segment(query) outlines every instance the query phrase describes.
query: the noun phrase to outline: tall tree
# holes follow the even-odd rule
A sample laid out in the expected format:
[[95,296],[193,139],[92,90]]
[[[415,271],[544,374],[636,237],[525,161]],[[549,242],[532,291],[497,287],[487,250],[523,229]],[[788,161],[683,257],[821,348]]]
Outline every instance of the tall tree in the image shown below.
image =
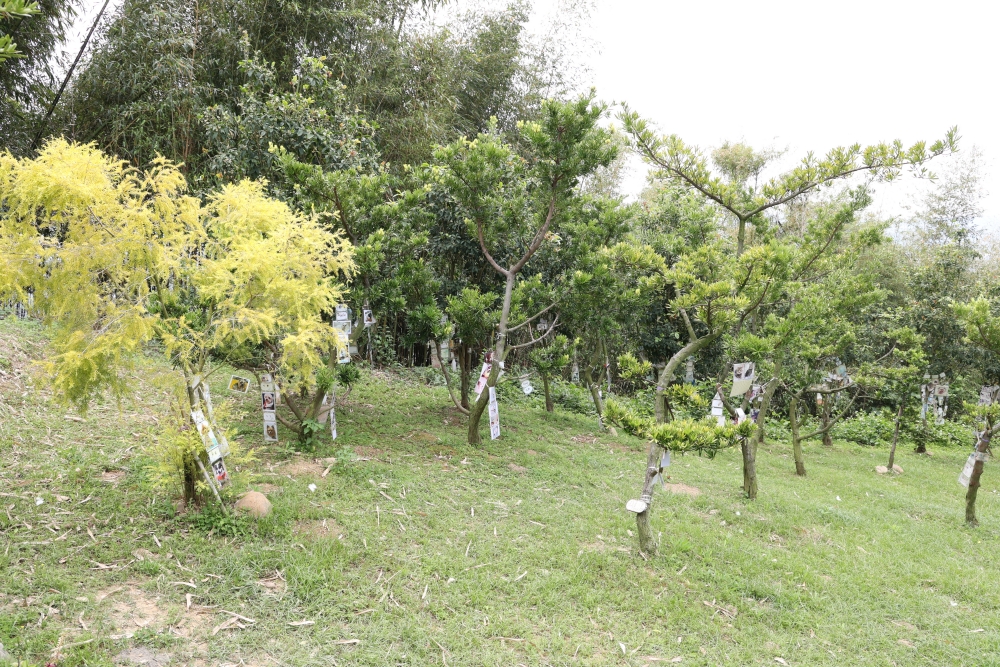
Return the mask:
[[[452,195],[461,205],[478,240],[484,260],[504,279],[504,292],[492,355],[492,367],[487,386],[494,387],[502,364],[510,350],[526,343],[511,345],[507,339],[510,332],[530,325],[543,311],[536,312],[517,324],[510,320],[514,294],[524,268],[543,244],[552,241],[577,190],[580,178],[612,160],[616,153],[597,124],[604,112],[604,107],[594,103],[592,93],[569,103],[545,102],[539,122],[521,124],[522,140],[528,148],[523,156],[493,133],[481,134],[473,141],[464,139],[436,151],[435,160],[442,168],[444,182]],[[484,391],[470,410],[468,439],[471,444],[480,443],[479,422],[488,401],[488,392]]]

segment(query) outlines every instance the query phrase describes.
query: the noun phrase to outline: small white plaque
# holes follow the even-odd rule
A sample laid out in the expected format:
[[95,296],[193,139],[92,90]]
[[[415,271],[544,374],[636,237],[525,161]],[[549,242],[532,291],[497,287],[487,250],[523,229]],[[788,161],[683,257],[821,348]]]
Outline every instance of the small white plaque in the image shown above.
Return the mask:
[[635,513],[640,513],[645,512],[648,507],[647,503],[641,500],[636,499],[632,499],[627,502],[626,506],[626,510]]

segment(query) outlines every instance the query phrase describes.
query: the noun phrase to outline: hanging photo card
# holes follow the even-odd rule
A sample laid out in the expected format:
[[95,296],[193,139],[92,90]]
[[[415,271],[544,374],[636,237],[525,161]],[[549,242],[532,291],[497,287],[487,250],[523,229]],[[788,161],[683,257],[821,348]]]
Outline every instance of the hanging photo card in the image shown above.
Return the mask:
[[372,310],[368,309],[363,309],[363,324],[365,328],[372,326],[375,322],[375,319]]
[[349,321],[349,307],[345,304],[337,304],[335,308],[335,321]]
[[949,395],[949,384],[939,384],[934,387],[934,395],[938,397],[945,397]]
[[233,392],[247,393],[250,385],[250,379],[232,375],[229,385],[229,390]]
[[338,350],[338,364],[345,364],[351,362],[350,351],[350,343],[348,335],[342,331],[338,331],[338,337],[339,341]]
[[525,395],[529,395],[533,392],[534,388],[529,379],[523,379],[520,384],[522,390]]
[[275,386],[273,376],[270,374],[265,374],[261,376],[260,385],[262,392],[275,392]]
[[491,439],[494,440],[500,437],[500,427],[498,406],[494,387],[489,387],[489,402],[488,406],[489,416],[489,420]]
[[693,357],[688,357],[686,361],[685,380],[685,384],[694,384],[694,361]]
[[711,408],[711,416],[720,416],[724,414],[724,404],[721,396],[717,393],[712,401]]
[[549,322],[545,319],[540,319],[536,325],[536,330],[541,331],[546,331],[549,327]]
[[270,391],[272,392],[262,392],[262,409],[266,411],[273,411],[276,406],[276,392]]
[[277,426],[275,413],[272,409],[263,413],[264,429],[264,436],[265,442],[278,442],[278,437]]
[[754,372],[755,368],[755,364],[751,362],[734,364],[733,371],[733,386],[730,394],[733,398],[747,393],[751,387],[755,378]]
[[225,467],[224,461],[221,458],[212,463],[212,468],[215,478],[220,486],[224,486],[229,480],[228,473]]
[[337,320],[332,323],[333,328],[338,332],[338,336],[341,333],[347,334],[349,336],[352,332],[352,323],[348,320]]
[[477,382],[473,390],[477,397],[477,400],[486,386],[492,366],[489,362],[483,364],[481,373]]
[[977,452],[973,452],[969,456],[958,478],[958,483],[964,487],[968,488],[970,482],[977,456]]

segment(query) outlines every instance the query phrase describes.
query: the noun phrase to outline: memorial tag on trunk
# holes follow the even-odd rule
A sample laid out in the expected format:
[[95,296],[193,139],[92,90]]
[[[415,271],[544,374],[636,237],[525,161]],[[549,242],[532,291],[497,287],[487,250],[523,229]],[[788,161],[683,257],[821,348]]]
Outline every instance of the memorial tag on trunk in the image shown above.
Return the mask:
[[964,487],[968,488],[969,486],[977,456],[977,452],[973,452],[969,456],[958,478],[958,483]]
[[632,499],[627,502],[626,506],[626,510],[637,514],[646,511],[648,505],[644,501],[636,499]]
[[480,376],[473,390],[476,395],[477,400],[486,386],[492,366],[489,362],[484,362]]
[[494,440],[500,437],[500,427],[498,406],[494,387],[489,387],[489,402],[488,406],[489,416],[489,422],[491,439]]

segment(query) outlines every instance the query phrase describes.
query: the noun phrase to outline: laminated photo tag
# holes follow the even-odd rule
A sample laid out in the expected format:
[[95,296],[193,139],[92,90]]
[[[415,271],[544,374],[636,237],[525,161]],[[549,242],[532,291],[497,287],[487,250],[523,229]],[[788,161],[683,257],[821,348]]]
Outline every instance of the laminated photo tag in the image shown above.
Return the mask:
[[262,392],[275,392],[275,385],[273,377],[271,374],[265,374],[261,376],[260,386]]
[[249,379],[233,375],[232,374],[228,389],[233,392],[247,393],[250,385]]
[[344,333],[349,336],[352,332],[352,323],[348,320],[337,320],[332,323],[333,328],[340,333]]
[[964,487],[968,488],[970,482],[977,456],[977,452],[973,452],[968,458],[958,478],[958,483]]
[[269,410],[274,410],[276,406],[276,393],[272,391],[268,392],[262,392],[262,409],[266,411]]
[[277,425],[274,411],[264,411],[264,436],[265,442],[277,442],[278,440]]
[[349,307],[345,304],[337,304],[335,308],[335,321],[349,321]]
[[212,463],[212,468],[215,478],[220,486],[224,486],[229,480],[228,473],[225,467],[224,461],[221,458]]
[[494,387],[489,387],[489,404],[488,404],[491,439],[494,440],[500,437],[500,427],[498,406]]
[[755,364],[751,362],[735,363],[733,369],[733,386],[730,395],[732,397],[742,396],[749,391],[755,378],[754,372],[755,368]]
[[520,385],[524,394],[529,396],[533,392],[534,388],[529,379],[525,379],[521,381]]
[[372,310],[368,309],[363,309],[363,324],[365,328],[372,326],[375,322],[375,319]]
[[489,362],[484,362],[480,376],[474,388],[473,392],[476,394],[477,400],[486,386],[492,366]]
[[348,335],[342,331],[338,331],[337,335],[339,340],[338,351],[338,364],[345,364],[351,362],[350,351],[350,343]]

